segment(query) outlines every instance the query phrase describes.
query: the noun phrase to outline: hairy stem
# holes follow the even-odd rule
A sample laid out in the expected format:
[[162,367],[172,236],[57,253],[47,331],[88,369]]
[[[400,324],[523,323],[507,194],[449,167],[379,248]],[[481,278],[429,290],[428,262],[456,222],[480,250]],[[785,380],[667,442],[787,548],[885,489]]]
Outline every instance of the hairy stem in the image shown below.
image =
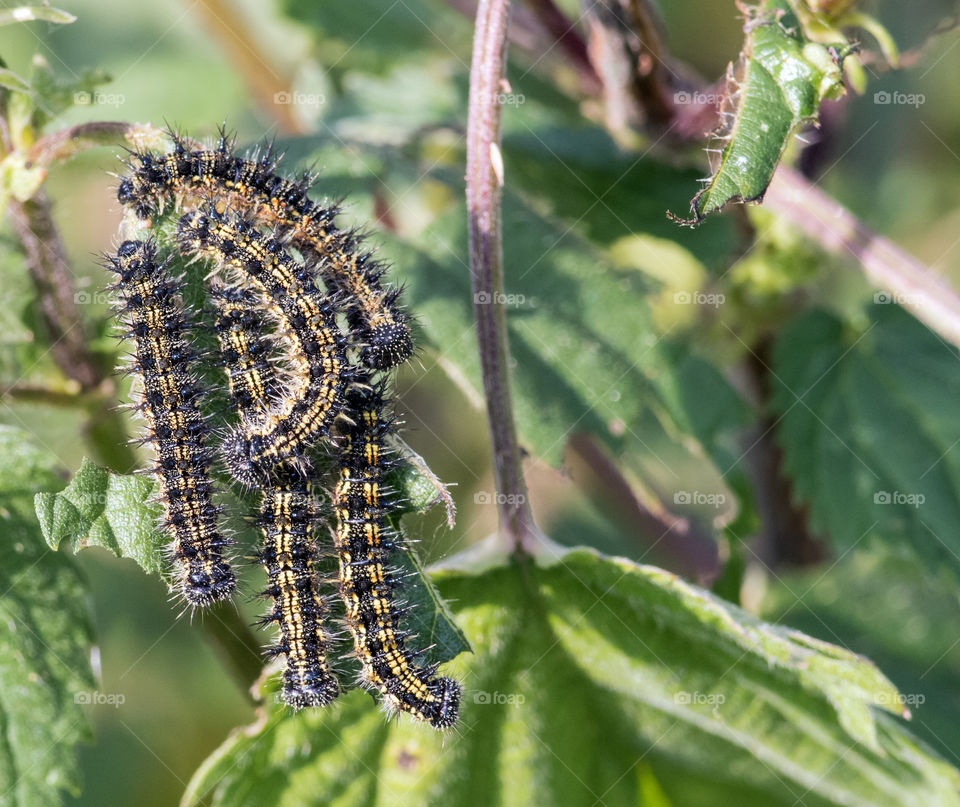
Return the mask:
[[528,501],[511,401],[508,362],[509,355],[504,298],[501,221],[502,161],[500,147],[501,108],[497,101],[504,77],[509,0],[481,0],[478,6],[470,79],[470,96],[468,121],[466,194],[470,251],[470,269],[482,375],[491,438],[501,535],[510,540],[516,552],[529,551],[536,534]]

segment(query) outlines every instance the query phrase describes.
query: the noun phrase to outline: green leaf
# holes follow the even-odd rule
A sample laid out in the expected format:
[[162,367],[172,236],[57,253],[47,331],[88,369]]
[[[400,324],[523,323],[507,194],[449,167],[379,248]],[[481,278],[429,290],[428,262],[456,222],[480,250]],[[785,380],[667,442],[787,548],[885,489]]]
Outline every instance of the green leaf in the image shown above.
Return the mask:
[[7,240],[0,240],[0,328],[0,386],[12,385],[14,381],[29,383],[47,382],[56,377],[58,371],[49,356],[48,346],[36,334],[41,329],[37,293],[28,274],[24,270],[22,254]]
[[0,26],[21,22],[36,21],[42,21],[60,24],[69,24],[76,20],[75,16],[63,10],[42,6],[23,6],[0,11]]
[[317,40],[316,48],[324,63],[342,70],[346,68],[375,71],[385,71],[403,61],[422,61],[435,53],[448,59],[456,53],[469,53],[470,30],[465,21],[445,5],[427,0],[410,0],[402,4],[384,6],[375,0],[360,0],[351,7],[314,3],[307,0],[284,0],[283,12],[311,30]]
[[364,695],[355,692],[330,709],[285,716],[280,707],[266,706],[256,725],[236,731],[196,774],[184,798],[184,805],[298,804],[530,805],[634,805],[651,771],[665,799],[698,790],[712,794],[712,803],[755,805],[872,805],[956,805],[960,774],[919,744],[888,712],[897,702],[898,691],[866,659],[796,632],[768,625],[663,571],[577,549],[548,565],[498,564],[480,574],[445,570],[436,579],[480,653],[455,659],[449,670],[464,680],[465,694],[459,730],[445,736],[406,720],[388,724]]
[[[735,509],[734,497],[696,439],[680,439],[678,399],[675,390],[676,361],[665,345],[644,301],[653,283],[638,272],[617,270],[605,254],[540,214],[515,193],[504,195],[504,221],[506,297],[511,356],[516,364],[511,378],[518,428],[528,450],[548,463],[560,465],[569,436],[580,431],[594,436],[659,501],[674,502],[680,489],[722,497],[723,509],[711,511],[722,521]],[[391,239],[383,250],[402,271],[411,306],[445,368],[473,400],[480,400],[481,384],[468,268],[457,260],[467,252],[464,208],[457,205],[417,236],[422,249]]]
[[920,737],[955,760],[954,749],[960,747],[960,702],[955,684],[960,676],[960,646],[957,642],[956,625],[960,617],[955,580],[946,575],[936,579],[917,563],[905,561],[900,552],[880,551],[878,547],[850,552],[829,567],[784,572],[772,580],[761,604],[763,616],[868,654],[898,684],[903,702],[913,714],[912,726]]
[[[519,189],[535,210],[547,212],[593,245],[614,248],[617,265],[636,268],[672,287],[678,275],[702,274],[704,266],[728,268],[738,241],[731,222],[718,217],[696,230],[677,228],[664,213],[685,203],[691,185],[700,174],[694,168],[681,168],[662,161],[624,153],[604,130],[597,128],[522,127],[521,131],[504,137],[503,154],[508,188]],[[622,248],[637,238],[642,239],[632,250]]]
[[[34,93],[31,97],[32,107],[30,114],[30,121],[35,130],[39,130],[61,113],[75,105],[86,106],[96,103],[98,96],[97,88],[110,81],[110,76],[102,69],[85,70],[66,79],[57,76],[43,58],[35,58],[33,62],[33,72],[30,82]],[[18,143],[22,147],[31,145]]]
[[165,570],[164,548],[167,542],[157,527],[163,507],[153,500],[157,494],[156,484],[150,477],[114,474],[85,459],[68,487],[57,493],[38,493],[35,498],[35,506],[44,537],[51,548],[59,549],[66,540],[74,553],[88,546],[106,547],[119,557],[132,558],[149,574],[163,574]]
[[[403,598],[413,609],[405,619],[404,627],[418,637],[418,643],[426,649],[422,656],[426,664],[440,664],[450,661],[462,653],[469,653],[473,651],[466,636],[455,620],[453,614],[424,568],[415,551],[408,547],[392,559],[394,564],[408,574],[403,591]],[[404,529],[404,535],[409,541],[409,533]]]
[[958,353],[896,305],[874,304],[865,330],[848,332],[841,321],[824,311],[809,312],[788,325],[776,342],[773,358],[774,393],[771,404],[780,417],[776,437],[784,452],[784,468],[791,477],[797,497],[809,506],[812,529],[826,535],[841,551],[870,537],[913,551],[935,569],[948,568],[960,573],[960,537],[955,526],[960,522],[960,457],[954,449],[960,438],[960,422],[955,415],[960,386],[957,371]]
[[746,42],[736,70],[729,75],[723,107],[724,127],[716,134],[725,144],[712,176],[691,203],[694,223],[732,201],[748,202],[762,198],[792,134],[801,126],[816,121],[821,101],[840,95],[843,90],[840,57],[851,49],[846,42],[830,47],[807,39],[787,0],[766,0],[748,16]]
[[3,546],[4,561],[0,573],[0,791],[0,807],[45,807],[59,803],[60,790],[78,793],[81,781],[73,750],[77,743],[89,740],[91,731],[80,705],[95,687],[90,661],[92,635],[86,586],[72,560],[49,551],[42,539],[31,507],[34,492],[58,487],[54,456],[35,445],[24,432],[0,425],[0,542]]
[[436,477],[422,457],[412,450],[408,444],[396,434],[388,438],[391,444],[404,461],[389,481],[399,494],[400,508],[398,515],[409,513],[424,514],[436,505],[442,505],[446,508],[448,525],[452,528],[455,522],[455,507],[446,486]]

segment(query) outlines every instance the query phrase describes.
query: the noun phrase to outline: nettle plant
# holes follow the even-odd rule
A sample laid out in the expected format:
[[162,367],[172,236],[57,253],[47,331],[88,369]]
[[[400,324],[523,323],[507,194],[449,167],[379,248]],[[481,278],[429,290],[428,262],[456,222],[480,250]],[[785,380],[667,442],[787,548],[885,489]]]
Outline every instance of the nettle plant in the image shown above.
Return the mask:
[[[200,632],[221,647],[232,678],[251,688],[259,717],[230,735],[189,780],[182,804],[960,805],[960,773],[947,758],[957,731],[951,681],[960,534],[959,297],[920,263],[868,228],[783,161],[829,100],[868,90],[867,71],[898,65],[892,36],[854,4],[771,0],[743,8],[745,45],[715,86],[680,77],[646,3],[586,3],[575,25],[550,3],[533,3],[509,23],[507,2],[481,0],[474,20],[436,0],[382,7],[288,2],[285,13],[313,37],[316,54],[339,53],[322,127],[292,117],[292,87],[282,87],[267,107],[293,136],[278,139],[286,170],[319,165],[320,176],[288,181],[261,142],[246,149],[221,136],[115,121],[56,127],[70,106],[89,106],[106,78],[95,72],[65,84],[38,58],[31,77],[0,69],[3,201],[13,235],[4,246],[2,312],[8,336],[0,369],[7,425],[0,426],[0,534],[6,557],[0,594],[0,805],[49,805],[82,788],[75,746],[90,738],[89,705],[123,706],[123,695],[100,692],[91,659],[97,642],[87,605],[90,585],[72,555],[100,546],[165,580]],[[392,370],[417,346],[420,363],[442,368],[488,420],[494,483],[461,501],[402,439],[403,405],[392,404]],[[125,147],[115,191],[125,211],[119,240],[105,248],[104,292],[79,290],[45,188],[48,174],[81,150]],[[425,571],[412,546],[435,505],[457,542],[486,508],[499,514],[495,532]],[[71,410],[71,437],[93,456],[67,469],[54,450],[64,437],[22,427],[22,405],[34,400]],[[235,589],[257,590],[254,556],[266,567],[267,637],[256,635],[229,601]],[[527,477],[563,467],[579,504],[532,507]],[[867,658],[842,646],[835,624],[881,655],[913,690],[901,691]],[[72,23],[71,15],[45,7],[0,12],[3,24]],[[831,275],[861,269],[856,306],[831,306]],[[833,643],[760,619],[789,613],[798,603]],[[147,421],[147,452],[126,445],[144,426],[113,406],[127,398]],[[120,306],[129,340],[117,348],[107,302]],[[410,200],[412,215],[391,214],[383,193]],[[133,353],[134,387],[111,373]],[[799,565],[800,597],[781,577],[787,563]],[[366,227],[375,259],[350,226]],[[350,200],[339,214],[324,198]]]

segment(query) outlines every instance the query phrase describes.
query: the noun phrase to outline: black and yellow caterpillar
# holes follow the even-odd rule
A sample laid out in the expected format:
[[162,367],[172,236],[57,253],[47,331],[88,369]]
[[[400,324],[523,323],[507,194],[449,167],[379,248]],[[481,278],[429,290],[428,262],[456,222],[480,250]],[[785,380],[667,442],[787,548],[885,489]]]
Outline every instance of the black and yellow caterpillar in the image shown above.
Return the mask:
[[374,369],[387,369],[405,361],[414,353],[407,315],[398,304],[399,290],[383,286],[382,279],[387,269],[362,247],[363,241],[356,231],[339,229],[335,224],[338,208],[309,199],[310,177],[293,180],[276,175],[277,160],[273,159],[268,147],[256,160],[234,155],[232,140],[222,131],[216,148],[189,148],[183,139],[172,132],[173,150],[160,156],[146,151],[134,153],[129,162],[129,174],[120,181],[117,198],[141,219],[149,219],[171,204],[187,212],[201,208],[211,210],[238,209],[257,226],[274,231],[278,238],[288,239],[299,251],[318,260],[319,270],[331,291],[340,290],[347,300],[350,323],[358,337],[362,364]]
[[[224,381],[235,414],[232,423],[212,428],[200,408],[198,356],[186,339],[187,315],[152,241],[125,241],[109,264],[117,271],[137,348],[136,369],[144,379],[144,410],[158,459],[156,467],[185,598],[200,606],[231,595],[236,581],[220,550],[229,543],[217,529],[218,507],[212,502],[217,455],[227,476],[258,495],[259,559],[267,574],[266,594],[274,603],[263,622],[278,625],[278,641],[267,653],[284,656],[283,699],[294,708],[329,704],[343,688],[328,661],[337,641],[324,625],[332,618],[317,570],[325,517],[335,521],[334,545],[344,617],[361,670],[362,685],[380,694],[388,711],[401,711],[443,730],[457,722],[461,685],[422,663],[397,594],[404,582],[390,561],[407,549],[389,521],[400,503],[386,478],[397,462],[384,442],[394,427],[385,371],[413,355],[408,316],[398,304],[399,291],[380,284],[384,269],[362,250],[357,234],[335,227],[336,209],[310,200],[309,181],[280,178],[268,150],[251,160],[233,155],[230,140],[223,133],[216,148],[188,148],[184,139],[172,134],[173,148],[167,154],[134,153],[117,193],[141,229],[172,206],[177,219],[168,247],[208,265],[207,282]],[[334,488],[332,514],[322,508],[313,491]],[[336,483],[323,477],[329,464],[336,468]]]
[[224,537],[217,524],[220,509],[213,503],[213,487],[209,472],[211,453],[206,443],[209,432],[200,409],[201,390],[194,373],[198,353],[186,338],[190,324],[165,262],[159,261],[153,241],[125,240],[106,263],[119,277],[112,289],[118,294],[121,312],[134,347],[130,371],[139,379],[141,400],[135,407],[147,421],[144,442],[150,442],[156,456],[153,472],[158,480],[164,512],[163,525],[172,539],[170,553],[177,569],[177,589],[190,606],[204,606],[229,597],[235,589],[235,576],[221,551],[232,542]]

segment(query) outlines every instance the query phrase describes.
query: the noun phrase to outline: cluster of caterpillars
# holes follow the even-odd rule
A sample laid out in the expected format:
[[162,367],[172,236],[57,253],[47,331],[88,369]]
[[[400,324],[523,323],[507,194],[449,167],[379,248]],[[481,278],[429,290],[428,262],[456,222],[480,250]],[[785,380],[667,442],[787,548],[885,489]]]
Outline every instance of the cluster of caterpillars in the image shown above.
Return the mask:
[[[216,147],[204,148],[171,133],[172,149],[164,154],[133,152],[117,195],[138,228],[149,228],[172,208],[175,227],[159,228],[145,240],[125,240],[106,263],[118,275],[114,288],[133,348],[130,370],[140,382],[136,407],[146,421],[144,441],[152,443],[158,480],[178,590],[189,606],[205,606],[231,597],[237,582],[225,554],[230,543],[220,527],[220,509],[214,502],[211,467],[221,466],[237,483],[259,495],[260,560],[266,571],[272,608],[262,621],[278,625],[278,643],[269,653],[284,657],[283,699],[294,708],[327,705],[343,690],[329,659],[335,642],[327,626],[331,613],[317,565],[322,551],[317,536],[326,515],[314,490],[326,483],[313,458],[321,451],[335,457],[336,475],[332,499],[339,591],[364,686],[379,693],[389,711],[403,711],[440,729],[455,723],[462,689],[456,681],[436,675],[436,666],[420,663],[404,626],[406,609],[396,600],[402,577],[390,560],[403,546],[389,519],[399,504],[385,477],[397,462],[385,441],[393,426],[387,372],[413,354],[407,315],[398,304],[399,291],[380,282],[385,269],[363,250],[360,236],[335,226],[337,209],[309,199],[310,176],[297,181],[278,176],[270,148],[246,158],[234,154],[232,141],[222,132]],[[203,262],[219,356],[233,420],[220,433],[205,421],[195,333],[204,326],[185,304],[163,249]]]

